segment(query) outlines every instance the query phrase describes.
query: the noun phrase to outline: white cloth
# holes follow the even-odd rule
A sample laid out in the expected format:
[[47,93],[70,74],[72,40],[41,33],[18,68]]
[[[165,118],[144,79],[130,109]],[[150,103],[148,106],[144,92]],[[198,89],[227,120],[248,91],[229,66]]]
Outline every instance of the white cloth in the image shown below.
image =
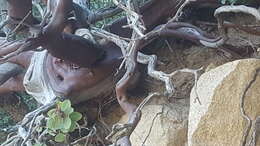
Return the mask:
[[27,93],[33,96],[36,100],[38,102],[44,105],[45,105],[53,101],[56,97],[55,93],[52,88],[48,81],[47,74],[46,70],[44,70],[47,54],[48,54],[46,50],[39,52],[35,52],[32,57],[31,60],[29,67],[24,77],[23,84]]

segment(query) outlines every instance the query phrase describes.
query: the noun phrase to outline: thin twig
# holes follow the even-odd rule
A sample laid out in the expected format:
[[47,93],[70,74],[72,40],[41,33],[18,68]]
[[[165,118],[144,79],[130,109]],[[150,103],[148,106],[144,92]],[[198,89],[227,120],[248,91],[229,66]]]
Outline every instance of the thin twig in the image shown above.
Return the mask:
[[153,93],[146,97],[139,105],[136,109],[136,112],[141,111],[143,109],[144,105],[148,103],[148,100],[149,102],[151,98],[155,96],[159,96],[161,94],[157,92],[156,92],[154,93]]
[[3,143],[2,142],[1,146],[5,146],[16,139],[20,138],[20,136],[16,136],[18,135],[14,136],[8,139]]
[[9,38],[13,37],[15,33],[20,27],[20,26],[24,25],[23,24],[30,15],[32,12],[33,11],[29,11],[27,14],[20,22],[14,29],[14,30],[7,34],[7,40],[9,40]]

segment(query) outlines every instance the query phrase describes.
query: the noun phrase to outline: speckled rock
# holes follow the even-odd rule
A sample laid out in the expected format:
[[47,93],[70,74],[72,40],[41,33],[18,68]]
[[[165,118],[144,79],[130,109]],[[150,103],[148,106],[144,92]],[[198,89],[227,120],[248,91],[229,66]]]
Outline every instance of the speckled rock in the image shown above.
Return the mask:
[[[260,72],[259,74],[260,66],[260,60],[256,59],[247,59],[243,60],[240,60],[228,63],[211,70],[203,74],[200,78],[197,85],[197,89],[193,88],[191,93],[188,132],[188,146],[237,146],[256,142],[256,145],[260,145],[258,135],[253,131],[257,131],[257,117],[260,116]],[[198,102],[197,97],[199,98],[200,102]]]
[[[163,102],[163,98],[156,97],[160,103],[156,103],[152,102],[145,106],[142,110],[142,117],[140,121],[130,138],[133,146],[185,146],[187,143],[188,112],[188,108],[187,100],[179,100],[174,103],[167,103],[167,101]],[[122,121],[127,121],[127,116],[123,116]]]

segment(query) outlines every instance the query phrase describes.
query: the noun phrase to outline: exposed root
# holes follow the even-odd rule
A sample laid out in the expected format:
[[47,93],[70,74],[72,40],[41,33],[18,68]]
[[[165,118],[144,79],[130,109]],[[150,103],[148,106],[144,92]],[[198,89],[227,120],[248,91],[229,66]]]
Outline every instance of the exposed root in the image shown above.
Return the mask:
[[[146,55],[140,52],[138,52],[137,57],[137,62],[143,64],[148,64],[148,75],[152,77],[161,81],[165,82],[166,90],[166,95],[171,96],[173,95],[175,90],[174,85],[172,82],[172,76],[173,76],[179,72],[186,72],[191,73],[195,75],[195,85],[198,78],[198,73],[196,73],[202,69],[195,70],[187,69],[178,70],[170,74],[163,73],[165,72],[155,70],[157,59],[158,58],[154,55]],[[126,40],[122,40],[121,38],[116,35],[110,33],[103,30],[102,31],[97,29],[96,29],[92,31],[91,32],[95,35],[97,35],[115,43],[116,44],[120,47],[124,56],[127,56],[126,53],[127,52],[125,48],[129,45],[126,44],[128,44]]]
[[[137,62],[140,63],[144,64],[148,64],[148,75],[154,78],[162,81],[165,82],[166,89],[166,93],[164,94],[169,97],[173,95],[175,90],[174,85],[171,78],[176,74],[179,72],[186,72],[191,73],[195,75],[195,86],[197,86],[198,71],[202,70],[201,69],[197,70],[186,69],[178,70],[170,74],[167,74],[161,71],[159,71],[155,70],[157,58],[155,55],[147,55],[143,54],[139,51],[137,54]],[[133,130],[133,128],[137,125],[133,126],[132,124],[118,124],[114,126],[112,131],[110,135],[108,135],[107,139],[111,141],[115,144],[121,138],[130,136]],[[119,38],[118,36],[111,34],[110,36],[110,33],[105,31],[100,31],[96,30],[91,32],[95,34],[96,35],[101,36],[113,42],[118,45],[121,49],[124,56],[128,57],[127,53],[129,49],[126,49],[126,47],[129,47],[128,42]],[[146,98],[140,105],[136,110],[135,113],[141,112],[141,110],[145,103],[149,101],[146,99],[150,99],[153,95],[151,96],[147,96],[150,98]],[[199,97],[195,98],[200,102]],[[125,78],[122,78],[123,81],[125,81]],[[127,77],[130,77],[127,75],[126,73]],[[155,94],[158,95],[158,93]]]
[[169,74],[163,73],[165,72],[155,70],[157,59],[158,58],[154,55],[146,55],[139,52],[138,55],[138,62],[144,64],[148,64],[148,75],[156,79],[164,82],[165,83],[166,91],[165,95],[169,97],[170,97],[174,94],[175,90],[174,83],[173,85],[172,78],[173,76],[180,72],[183,72],[190,73],[194,74],[195,78],[195,85],[196,87],[196,82],[198,77],[198,73],[196,73],[202,69],[202,68],[197,70],[187,69],[183,69],[175,71]]
[[225,43],[226,40],[222,38],[220,38],[220,39],[213,42],[201,40],[200,41],[201,44],[207,47],[213,48],[217,48]]

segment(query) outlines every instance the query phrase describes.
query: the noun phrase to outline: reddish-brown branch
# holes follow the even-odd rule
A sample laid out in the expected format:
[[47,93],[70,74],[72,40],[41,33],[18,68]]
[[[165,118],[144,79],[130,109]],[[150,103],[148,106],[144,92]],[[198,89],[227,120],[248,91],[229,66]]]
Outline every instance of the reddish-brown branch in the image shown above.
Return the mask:
[[[51,19],[50,23],[44,28],[41,35],[42,43],[41,45],[50,52],[54,56],[66,60],[70,61],[80,66],[85,67],[90,67],[103,57],[104,53],[101,48],[82,38],[74,35],[70,35],[62,32],[66,24],[67,15],[71,11],[72,7],[72,0],[60,0],[56,2],[56,7],[54,11],[54,15]],[[152,28],[156,25],[164,20],[171,15],[175,14],[176,10],[173,7],[177,8],[184,2],[180,1],[172,1],[166,0],[160,1],[154,0],[156,1],[149,2],[143,6],[140,10],[144,18],[144,22],[148,29]],[[175,32],[171,30],[166,30],[169,32],[165,33],[165,37],[170,34],[179,36],[183,38],[183,34],[182,30]],[[192,36],[185,36],[190,40],[194,41],[197,38],[192,38]],[[118,30],[123,31],[119,29],[116,27],[117,30],[113,30],[113,26],[112,24],[112,29],[116,34]],[[126,31],[127,33],[130,31]]]
[[[39,33],[36,38],[33,38],[26,42],[20,49],[16,48],[11,49],[7,48],[10,54],[1,60],[4,61],[10,57],[15,55],[21,53],[21,51],[31,50],[37,48],[38,46],[42,46],[50,52],[54,56],[58,58],[66,60],[76,64],[82,67],[91,67],[100,60],[104,57],[104,51],[98,46],[87,40],[82,37],[77,36],[72,34],[62,33],[66,25],[67,17],[68,13],[72,10],[72,0],[60,0],[55,2],[55,7],[53,16],[47,26],[42,29],[42,31],[38,30]],[[12,9],[20,9],[16,7],[17,1],[12,1]],[[35,44],[37,41],[37,45]],[[34,28],[35,29],[38,27]],[[40,29],[42,28],[37,28]]]
[[132,47],[133,49],[127,58],[126,62],[127,68],[126,72],[119,82],[117,83],[116,88],[116,94],[120,105],[121,105],[125,112],[129,113],[127,114],[132,114],[136,108],[137,107],[131,104],[125,104],[127,100],[127,96],[126,94],[127,90],[131,84],[131,82],[135,79],[132,79],[136,76],[137,66],[137,56],[138,50],[140,46],[141,42],[140,39],[133,44],[134,46]]
[[220,38],[213,38],[204,32],[199,28],[193,25],[187,23],[179,22],[172,22],[168,24],[167,23],[166,27],[159,32],[159,36],[168,37],[174,37],[188,40],[195,43],[200,44],[201,44],[201,40],[202,41],[210,43],[216,43],[220,41],[222,39]]
[[13,52],[19,48],[20,47],[21,47],[24,42],[25,41],[20,41],[16,42],[12,42],[12,43],[7,42],[3,42],[3,46],[2,44],[0,51],[0,56],[4,56],[9,54],[9,53]]
[[0,58],[0,63],[3,63],[7,61],[11,58],[16,56],[22,53],[22,52],[31,51],[29,50],[34,50],[40,46],[41,42],[41,40],[37,38],[30,38],[25,41],[17,42],[15,42],[13,43],[4,48],[2,48],[3,52],[0,55],[3,58]]
[[104,52],[102,48],[100,47],[87,40],[82,37],[77,36],[72,34],[63,33],[63,31],[66,25],[67,17],[68,13],[72,10],[72,0],[59,0],[57,3],[57,7],[55,8],[54,15],[51,19],[50,23],[44,28],[43,29],[42,35],[41,37],[43,41],[42,46],[46,49],[54,56],[58,58],[66,60],[76,64],[82,67],[93,67],[93,65],[98,62],[97,61],[102,59],[103,56],[104,58]]
[[43,33],[43,34],[48,35],[56,35],[58,32],[58,34],[62,32],[66,25],[67,17],[68,13],[72,10],[72,0],[56,0],[59,2],[53,1],[53,3],[57,3],[57,4],[54,10],[53,15],[50,21],[46,27],[44,28]]

